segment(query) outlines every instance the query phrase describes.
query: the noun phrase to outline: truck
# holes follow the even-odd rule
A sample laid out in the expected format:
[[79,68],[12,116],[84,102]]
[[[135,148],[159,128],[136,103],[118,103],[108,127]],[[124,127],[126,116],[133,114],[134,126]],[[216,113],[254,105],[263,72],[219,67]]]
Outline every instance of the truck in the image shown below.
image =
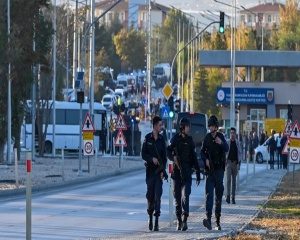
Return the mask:
[[165,82],[170,82],[171,68],[169,63],[162,63],[155,65],[153,68],[152,78],[155,83],[156,87],[158,88],[162,88],[167,83]]

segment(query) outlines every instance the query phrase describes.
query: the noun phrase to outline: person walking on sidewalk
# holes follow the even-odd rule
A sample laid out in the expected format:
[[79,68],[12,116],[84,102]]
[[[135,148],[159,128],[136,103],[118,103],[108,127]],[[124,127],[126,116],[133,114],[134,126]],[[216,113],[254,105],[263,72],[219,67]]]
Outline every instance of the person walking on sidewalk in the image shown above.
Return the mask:
[[[287,154],[282,154],[282,157],[283,169],[287,169]],[[280,142],[281,144],[281,149],[283,150],[287,140],[287,137],[285,136],[283,136]]]
[[153,230],[153,214],[154,212],[155,219],[154,232],[159,230],[158,220],[160,215],[162,190],[163,178],[168,179],[168,176],[165,170],[167,161],[166,154],[166,148],[165,141],[162,135],[158,134],[162,131],[162,119],[156,115],[153,119],[153,131],[145,136],[142,148],[142,158],[145,162],[146,170],[146,179],[147,189],[146,196],[148,204],[147,212],[149,216],[148,220],[148,224],[149,230]]
[[222,199],[224,188],[223,182],[225,167],[225,153],[228,152],[228,145],[223,135],[217,131],[219,123],[217,116],[212,115],[208,121],[208,125],[210,132],[205,137],[202,145],[201,152],[201,157],[204,163],[205,167],[205,173],[206,177],[205,184],[205,191],[206,197],[205,201],[206,209],[206,216],[207,218],[203,220],[203,224],[207,229],[211,230],[211,219],[213,204],[214,190],[215,192],[215,204],[216,230],[221,230],[220,222],[221,212],[221,207]]
[[279,136],[276,139],[276,149],[277,161],[278,169],[280,168],[281,170],[282,166],[282,152],[281,154],[282,150],[281,143],[282,137],[281,132],[279,132]]
[[192,167],[196,168],[196,185],[198,186],[200,183],[200,170],[197,158],[196,152],[195,145],[191,136],[188,136],[190,129],[190,121],[186,118],[181,118],[179,125],[180,133],[175,135],[171,140],[169,145],[167,148],[167,155],[170,161],[174,161],[172,174],[171,177],[173,180],[173,192],[175,200],[175,211],[177,218],[177,230],[185,231],[188,229],[187,220],[189,213],[189,197],[191,193],[192,177],[193,172]]
[[272,135],[268,143],[268,151],[270,154],[270,169],[274,169],[274,154],[276,150],[276,142],[274,136],[274,132],[272,132]]
[[227,188],[226,190],[227,194],[226,201],[229,205],[230,203],[230,198],[231,180],[232,178],[232,204],[236,204],[235,200],[236,182],[236,177],[241,165],[242,153],[240,143],[236,138],[236,129],[232,126],[230,134],[231,138],[227,140],[228,147],[229,145],[229,150],[227,154],[226,155],[226,171],[227,177],[226,175],[227,181]]

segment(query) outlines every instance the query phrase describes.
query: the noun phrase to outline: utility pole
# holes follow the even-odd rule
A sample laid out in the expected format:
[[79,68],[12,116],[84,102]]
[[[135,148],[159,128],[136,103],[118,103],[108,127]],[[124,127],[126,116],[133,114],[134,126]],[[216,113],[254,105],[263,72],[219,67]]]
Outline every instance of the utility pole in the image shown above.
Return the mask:
[[[11,164],[11,75],[11,65],[9,60],[8,69],[8,103],[7,116],[7,120],[8,126],[7,124],[8,129],[7,140],[7,163],[10,164]],[[7,0],[7,12],[8,18],[7,25],[8,31],[7,29],[8,39],[8,49],[10,50],[10,0]],[[10,56],[10,51],[9,53]]]
[[77,27],[78,17],[78,0],[75,0],[75,6],[74,23],[74,31],[73,48],[73,89],[75,89],[75,81],[77,74],[78,54],[77,52],[78,46],[78,31]]
[[68,101],[69,84],[69,30],[68,32],[69,28],[69,0],[68,0],[67,5],[67,44],[66,59],[67,57],[66,62],[66,86],[67,90],[66,97],[66,101]]
[[[90,93],[90,101],[89,112],[93,121],[94,121],[94,57],[95,51],[94,47],[95,43],[95,28],[93,24],[92,26],[90,29],[90,50],[91,48],[90,57],[90,69],[89,73],[90,77],[90,83],[89,81],[90,89],[89,87]],[[95,0],[91,0],[90,14],[91,18],[91,23],[92,25],[94,21],[95,15],[94,17],[95,11]]]
[[149,0],[148,13],[148,53],[147,66],[148,90],[148,97],[147,95],[148,101],[148,109],[150,109],[151,91],[151,0]]
[[56,96],[56,0],[53,0],[53,12],[54,16],[53,21],[53,28],[54,32],[53,37],[53,88],[52,92],[53,96],[52,97],[53,101],[52,105],[53,113],[53,119],[52,130],[53,128],[52,137],[52,156],[55,157],[55,133],[56,115],[56,110],[55,106]]

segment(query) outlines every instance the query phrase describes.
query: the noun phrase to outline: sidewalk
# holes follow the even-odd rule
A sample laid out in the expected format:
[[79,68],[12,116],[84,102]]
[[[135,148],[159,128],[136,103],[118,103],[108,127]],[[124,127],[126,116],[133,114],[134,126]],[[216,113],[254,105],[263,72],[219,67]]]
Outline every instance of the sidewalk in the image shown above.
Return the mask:
[[213,213],[212,221],[213,229],[210,231],[203,226],[202,222],[205,217],[205,206],[202,206],[195,212],[190,213],[190,217],[188,219],[188,229],[186,232],[176,231],[176,221],[174,221],[173,227],[169,227],[169,223],[160,223],[160,231],[158,232],[148,231],[136,234],[111,237],[108,239],[189,239],[214,239],[240,231],[251,222],[251,221],[256,215],[261,207],[273,193],[287,170],[269,170],[271,169],[263,171],[260,175],[256,174],[254,177],[250,177],[248,182],[243,182],[240,186],[236,193],[236,205],[226,203],[223,196],[221,223],[222,231],[218,231],[214,230],[214,225],[215,219]]

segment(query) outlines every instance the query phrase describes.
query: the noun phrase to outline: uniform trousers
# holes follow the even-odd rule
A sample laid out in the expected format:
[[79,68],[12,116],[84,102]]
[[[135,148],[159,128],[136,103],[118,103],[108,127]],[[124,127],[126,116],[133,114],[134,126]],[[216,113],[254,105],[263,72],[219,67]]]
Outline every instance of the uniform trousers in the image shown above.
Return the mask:
[[160,212],[161,206],[161,198],[163,190],[162,189],[162,185],[163,183],[160,174],[150,174],[150,175],[146,177],[146,181],[147,187],[146,197],[148,202],[148,206],[147,211],[149,215],[152,215],[154,212],[154,216],[160,216],[161,210]]
[[[183,215],[187,217],[189,216],[189,197],[191,193],[191,179],[190,181],[186,181],[183,183],[180,179],[177,179],[173,180],[173,192],[175,200],[175,213],[177,217],[181,217],[179,216]],[[183,208],[183,212],[182,210]]]
[[216,183],[215,183],[213,175],[209,172],[206,176],[205,183],[205,191],[206,197],[205,201],[206,205],[206,214],[211,216],[212,212],[214,195],[215,193],[215,216],[220,218],[221,214],[221,208],[222,198],[224,190],[223,180],[224,176],[224,172],[223,169],[216,169],[215,172],[215,177]]

